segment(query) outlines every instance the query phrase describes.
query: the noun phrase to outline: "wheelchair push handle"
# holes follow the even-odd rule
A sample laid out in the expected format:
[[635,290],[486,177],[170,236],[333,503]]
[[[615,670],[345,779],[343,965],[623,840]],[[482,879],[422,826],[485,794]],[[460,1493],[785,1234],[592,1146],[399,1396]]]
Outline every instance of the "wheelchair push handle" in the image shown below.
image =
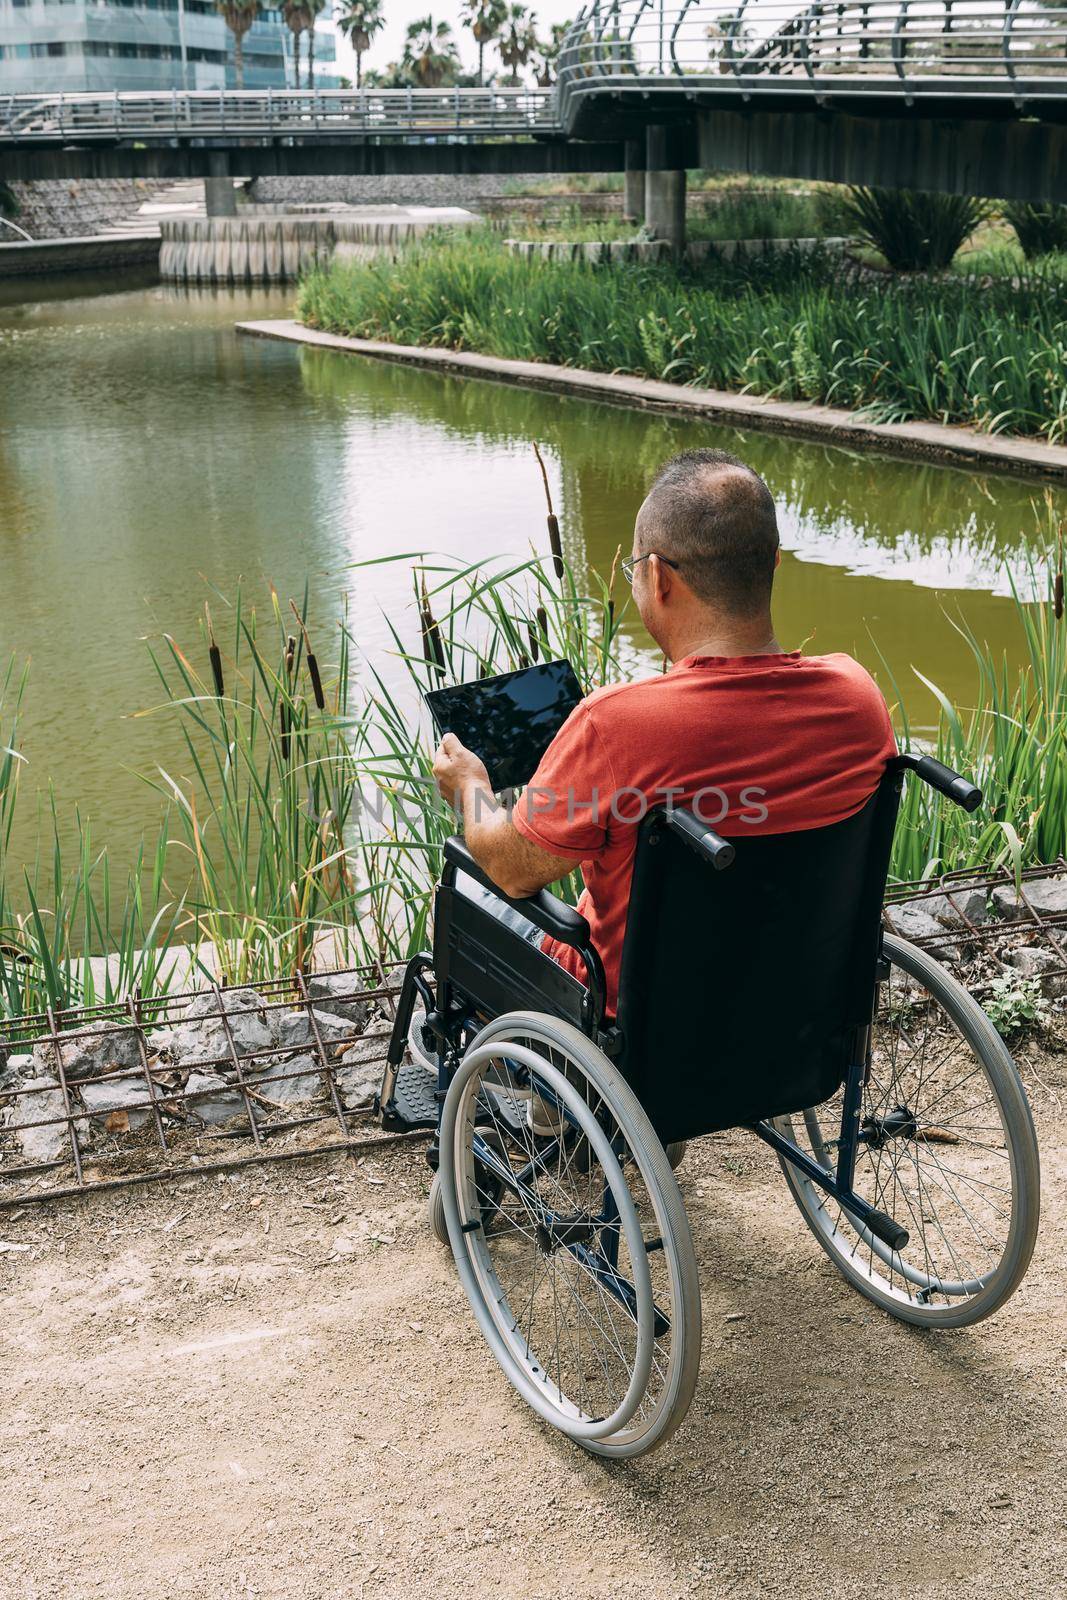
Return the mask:
[[516,899],[505,895],[487,874],[483,871],[459,836],[451,836],[445,841],[444,852],[446,865],[462,871],[556,940],[581,950],[589,945],[591,935],[587,919],[579,912],[545,889],[530,897]]
[[976,811],[983,801],[983,794],[981,789],[932,756],[903,753],[895,759],[898,769],[912,771],[925,782],[969,813]]
[[735,847],[716,833],[689,809],[673,808],[662,812],[664,825],[676,833],[679,837],[716,870],[722,870],[730,866],[735,858]]

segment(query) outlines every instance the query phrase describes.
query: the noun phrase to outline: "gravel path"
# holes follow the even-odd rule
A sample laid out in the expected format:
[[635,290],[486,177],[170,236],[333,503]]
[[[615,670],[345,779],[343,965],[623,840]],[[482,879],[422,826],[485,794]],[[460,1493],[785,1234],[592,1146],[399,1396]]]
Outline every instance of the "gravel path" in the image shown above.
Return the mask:
[[426,1173],[418,1149],[355,1161],[337,1157],[0,1215],[1,1360],[6,1401],[0,1427],[5,1534],[0,1550],[0,1593],[8,1600],[254,1596],[293,1600],[406,1596],[673,1600],[677,1597],[983,1597],[1067,1595],[1067,1324],[1064,1313],[1067,1056],[1031,1050],[1028,1074],[1041,1134],[1046,1199],[1042,1234],[1028,1283],[1000,1317],[962,1335],[927,1335],[894,1323],[845,1286],[804,1229],[769,1153],[742,1135],[718,1136],[691,1148],[681,1176],[701,1260],[705,1321],[702,1379],[687,1425],[659,1453],[633,1464],[602,1464],[551,1433],[514,1396],[479,1340],[448,1259],[423,1226]]

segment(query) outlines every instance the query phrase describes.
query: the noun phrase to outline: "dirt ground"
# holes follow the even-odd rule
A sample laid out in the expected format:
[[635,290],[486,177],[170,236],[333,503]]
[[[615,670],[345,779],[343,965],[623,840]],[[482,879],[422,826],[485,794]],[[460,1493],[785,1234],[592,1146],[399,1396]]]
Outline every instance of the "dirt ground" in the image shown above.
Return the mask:
[[964,1334],[925,1334],[896,1323],[847,1288],[806,1231],[769,1152],[744,1135],[717,1136],[692,1148],[680,1174],[701,1262],[705,1324],[702,1379],[686,1426],[657,1453],[633,1464],[604,1464],[551,1432],[513,1394],[478,1336],[448,1257],[423,1224],[427,1174],[420,1146],[354,1160],[340,1155],[0,1213],[2,1387],[0,1595],[6,1600],[244,1596],[288,1600],[483,1596],[514,1600],[608,1597],[962,1597],[1067,1596],[1067,1205],[1067,1056],[1023,1051],[1042,1144],[1045,1218],[1029,1281],[1000,1316]]

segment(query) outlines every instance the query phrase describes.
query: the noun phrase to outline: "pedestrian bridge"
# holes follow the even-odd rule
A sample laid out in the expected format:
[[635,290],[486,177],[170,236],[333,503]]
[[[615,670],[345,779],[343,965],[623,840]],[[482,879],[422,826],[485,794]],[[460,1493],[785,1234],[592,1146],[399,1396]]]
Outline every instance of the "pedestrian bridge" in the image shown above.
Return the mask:
[[0,97],[0,177],[144,174],[175,177],[226,173],[593,170],[623,164],[623,144],[636,145],[651,125],[665,130],[650,164],[666,168],[696,164],[948,189],[966,187],[980,193],[1067,199],[1067,5],[1027,0],[752,0],[727,5],[698,0],[594,0],[577,17],[560,50],[557,82],[550,88],[252,91],[86,94]]

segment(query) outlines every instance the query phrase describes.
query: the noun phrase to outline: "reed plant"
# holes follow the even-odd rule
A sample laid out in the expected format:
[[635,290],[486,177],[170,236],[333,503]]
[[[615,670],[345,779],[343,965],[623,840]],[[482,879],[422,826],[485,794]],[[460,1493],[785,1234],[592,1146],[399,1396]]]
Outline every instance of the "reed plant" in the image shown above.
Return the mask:
[[394,262],[345,263],[312,272],[299,288],[299,316],[308,325],[341,334],[479,352],[847,407],[886,422],[921,418],[1061,441],[1067,437],[1067,287],[1057,278],[1041,274],[984,285],[979,293],[963,279],[872,282],[828,252],[792,252],[689,271],[667,264],[611,266],[526,259],[507,252],[500,241],[485,234],[427,242]]
[[196,659],[169,636],[149,653],[166,698],[151,714],[178,718],[188,762],[185,774],[160,769],[146,781],[171,805],[170,853],[184,862],[193,882],[187,900],[198,938],[210,944],[214,967],[228,984],[311,968],[317,943],[325,940],[329,962],[365,958],[364,888],[354,880],[347,841],[358,777],[353,752],[358,747],[360,715],[351,705],[350,637],[342,625],[338,653],[328,666],[317,656],[307,623],[308,597],[286,609],[273,592],[271,616],[265,621],[238,596],[231,606],[219,599],[226,616],[226,637],[220,644],[209,607],[205,607]]
[[[1051,554],[1042,576],[1033,560],[1028,590],[1044,597],[1035,602],[1023,599],[1014,583],[1012,589],[1019,632],[1024,648],[1023,664],[1012,669],[961,617],[946,617],[967,645],[975,667],[975,694],[971,706],[956,705],[938,686],[914,669],[933,697],[939,711],[933,754],[981,784],[985,802],[973,817],[946,803],[920,783],[906,783],[893,860],[894,877],[905,882],[945,871],[1005,864],[1017,873],[1025,866],[1058,860],[1067,854],[1067,621],[1064,616],[1064,563],[1062,543],[1050,498],[1046,502]],[[897,720],[903,746],[917,746],[897,693]]]

